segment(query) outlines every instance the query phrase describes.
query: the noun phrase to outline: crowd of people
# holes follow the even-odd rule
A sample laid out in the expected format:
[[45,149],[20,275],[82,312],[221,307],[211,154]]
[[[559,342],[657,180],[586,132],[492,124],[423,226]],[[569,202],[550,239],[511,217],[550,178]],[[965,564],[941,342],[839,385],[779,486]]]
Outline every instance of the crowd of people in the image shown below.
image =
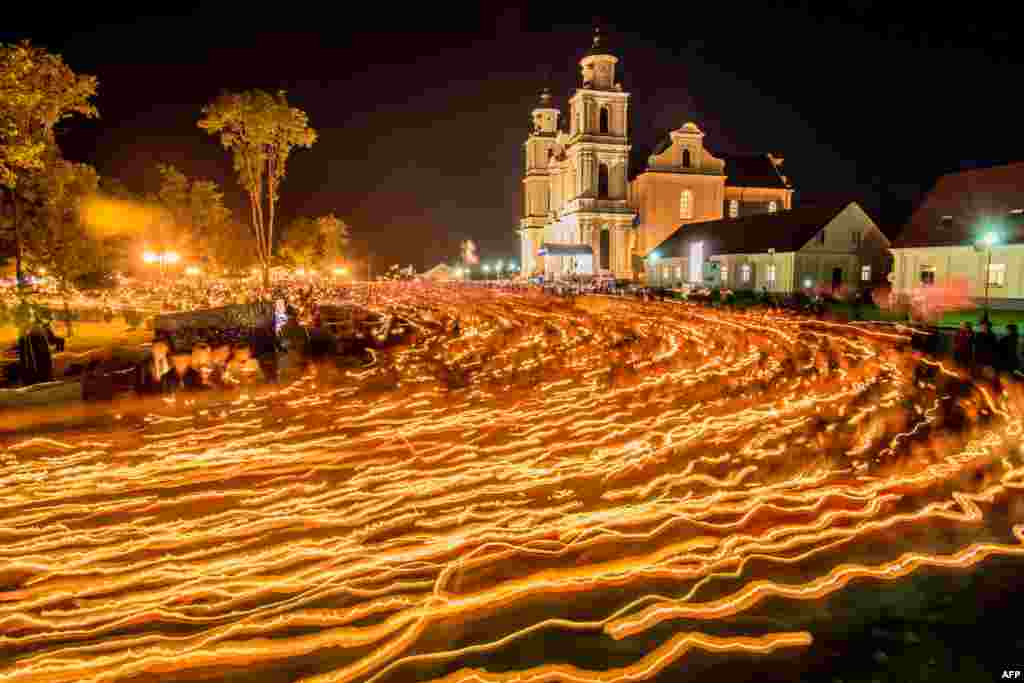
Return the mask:
[[975,332],[971,323],[966,321],[962,322],[953,340],[953,359],[963,367],[983,372],[992,370],[1001,372],[1010,373],[1020,370],[1019,341],[1018,328],[1016,324],[1009,324],[1005,335],[998,337],[993,331],[991,323],[987,320],[982,320],[979,331]]

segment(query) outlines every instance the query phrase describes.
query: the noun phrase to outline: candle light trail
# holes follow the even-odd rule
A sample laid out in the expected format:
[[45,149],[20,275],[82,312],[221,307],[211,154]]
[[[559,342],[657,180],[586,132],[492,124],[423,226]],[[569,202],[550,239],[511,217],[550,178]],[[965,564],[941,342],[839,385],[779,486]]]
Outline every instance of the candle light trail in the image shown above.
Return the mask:
[[[915,358],[904,349],[913,330],[826,322],[773,313],[731,313],[675,304],[644,305],[614,298],[574,307],[530,292],[392,283],[376,288],[374,309],[409,320],[415,342],[380,351],[363,368],[310,367],[277,386],[240,388],[186,405],[159,402],[117,407],[122,419],[39,434],[27,428],[0,443],[0,682],[175,680],[288,670],[309,681],[403,681],[415,670],[443,681],[640,681],[665,673],[684,681],[683,659],[695,649],[723,659],[741,651],[751,657],[811,644],[812,630],[757,633],[738,618],[759,613],[767,597],[795,616],[856,580],[897,581],[925,566],[965,572],[988,557],[1024,555],[1024,519],[1012,517],[1024,486],[1020,441],[1024,416],[1024,394],[1013,384],[998,392],[966,382],[952,366]],[[580,633],[632,655],[632,663],[608,669],[572,646]],[[541,634],[559,639],[558,661],[526,654],[512,670],[479,662],[517,660],[520,644]],[[441,329],[446,315],[462,321],[459,337]],[[900,533],[905,543],[877,544]]]

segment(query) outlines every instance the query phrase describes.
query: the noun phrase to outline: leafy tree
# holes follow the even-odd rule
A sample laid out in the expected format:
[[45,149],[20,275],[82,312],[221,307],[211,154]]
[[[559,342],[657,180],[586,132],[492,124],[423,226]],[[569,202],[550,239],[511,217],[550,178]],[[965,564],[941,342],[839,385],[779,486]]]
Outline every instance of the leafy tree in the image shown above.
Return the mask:
[[208,245],[210,260],[214,266],[222,270],[232,272],[239,272],[248,270],[258,263],[258,259],[251,248],[251,236],[247,227],[234,220],[227,222],[211,234],[208,241]]
[[300,267],[314,269],[334,267],[343,259],[345,249],[349,242],[350,231],[346,223],[332,213],[313,219],[301,217],[293,220],[284,231],[281,242],[280,253],[284,263],[293,267]]
[[342,260],[350,237],[350,231],[348,225],[341,219],[331,213],[315,219],[322,263],[325,267],[335,265]]
[[231,212],[224,204],[224,196],[214,181],[191,179],[172,165],[160,164],[158,168],[161,182],[158,192],[149,198],[161,209],[156,215],[154,236],[161,249],[181,249],[187,245],[192,254],[209,256],[216,233],[226,229],[231,218]]
[[[63,296],[65,313],[69,311],[67,296],[75,280],[95,271],[102,261],[104,245],[90,234],[81,218],[79,210],[83,200],[97,192],[100,178],[92,166],[59,160],[47,167],[42,184],[44,206],[36,215],[26,232],[25,248],[26,254],[37,273],[45,273],[55,279]],[[68,335],[72,334],[70,315],[65,315]]]
[[29,200],[20,190],[33,174],[41,172],[45,166],[59,158],[54,132],[58,123],[76,114],[88,117],[99,116],[90,99],[96,94],[97,82],[96,77],[76,74],[61,58],[25,41],[16,45],[0,45],[0,184],[10,208],[10,217],[6,226],[13,236],[18,284],[23,281],[22,265],[23,249],[22,236],[23,220]]
[[317,138],[316,132],[308,125],[308,117],[304,112],[289,105],[283,90],[273,95],[259,89],[240,93],[224,93],[204,108],[198,126],[212,135],[219,135],[222,146],[232,152],[234,165],[241,185],[249,198],[253,231],[257,242],[257,251],[263,270],[263,283],[269,286],[269,270],[275,244],[274,235],[275,211],[281,184],[285,176],[287,160],[295,147],[310,148]]
[[306,217],[299,217],[291,221],[283,232],[279,252],[283,264],[294,268],[317,268],[321,259],[318,252],[319,235],[314,220]]

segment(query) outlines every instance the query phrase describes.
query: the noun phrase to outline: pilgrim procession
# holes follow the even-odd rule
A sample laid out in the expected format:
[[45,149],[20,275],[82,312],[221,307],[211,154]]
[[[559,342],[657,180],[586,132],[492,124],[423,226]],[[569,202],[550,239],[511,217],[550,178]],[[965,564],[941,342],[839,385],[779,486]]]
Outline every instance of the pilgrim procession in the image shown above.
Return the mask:
[[[1005,92],[1020,70],[984,85],[1001,60],[973,64],[927,46],[935,35],[1014,43],[1003,29],[924,28],[898,51],[883,43],[935,21],[936,10],[849,35],[865,8],[831,22],[778,6],[768,16],[687,6],[688,36],[723,30],[722,40],[685,38],[661,8],[641,35],[562,25],[549,12],[377,7],[373,31],[310,7],[237,9],[206,3],[199,12],[163,8],[158,18],[88,5],[45,8],[47,31],[0,41],[0,683],[271,682],[410,683],[844,682],[1013,680],[1022,676],[1024,642],[1013,625],[1024,609],[1024,395],[1018,326],[1024,318],[1024,167],[1016,108],[978,106],[970,91]],[[968,95],[950,103],[912,95],[955,72]],[[852,91],[891,105],[868,126]],[[809,79],[796,64],[818,54],[834,77]],[[520,62],[564,63],[574,50],[572,74]],[[258,17],[276,24],[257,33],[246,22]],[[991,130],[996,147],[973,147]]]

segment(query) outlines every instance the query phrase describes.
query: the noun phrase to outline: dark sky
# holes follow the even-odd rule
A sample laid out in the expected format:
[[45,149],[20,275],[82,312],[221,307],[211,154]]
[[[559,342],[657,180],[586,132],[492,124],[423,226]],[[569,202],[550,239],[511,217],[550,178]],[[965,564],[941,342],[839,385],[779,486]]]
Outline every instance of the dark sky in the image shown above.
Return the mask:
[[812,6],[733,3],[624,3],[630,10],[584,16],[576,2],[502,9],[498,3],[330,3],[328,8],[213,4],[171,17],[133,17],[87,4],[82,9],[52,8],[24,18],[5,14],[2,42],[28,38],[62,55],[75,71],[98,75],[100,121],[70,123],[61,139],[67,157],[96,164],[102,174],[118,176],[136,191],[153,189],[155,162],[171,162],[189,174],[221,181],[234,207],[244,207],[227,153],[195,125],[201,106],[223,89],[287,89],[291,103],[305,110],[321,138],[314,147],[292,156],[280,206],[284,217],[335,212],[351,223],[359,249],[372,249],[380,266],[400,261],[424,266],[455,257],[461,239],[477,239],[484,259],[515,256],[523,143],[538,90],[548,84],[561,104],[577,82],[577,61],[588,46],[594,19],[600,21],[619,60],[620,78],[632,95],[631,121],[635,145],[647,147],[688,119],[705,129],[708,146],[721,153],[783,153],[800,203],[836,197],[860,199],[891,229],[939,174],[961,168],[1024,159],[1024,139],[1018,94],[1024,51],[1010,34],[1016,19],[998,5],[892,7],[893,3],[816,3]]

